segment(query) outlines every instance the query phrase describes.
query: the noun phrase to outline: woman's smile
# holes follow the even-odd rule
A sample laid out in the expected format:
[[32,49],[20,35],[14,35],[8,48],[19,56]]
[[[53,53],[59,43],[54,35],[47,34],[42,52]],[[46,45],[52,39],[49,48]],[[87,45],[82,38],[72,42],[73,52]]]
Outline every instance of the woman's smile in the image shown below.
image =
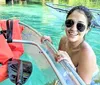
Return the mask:
[[68,34],[71,36],[77,36],[78,34],[79,33],[75,32],[68,31]]

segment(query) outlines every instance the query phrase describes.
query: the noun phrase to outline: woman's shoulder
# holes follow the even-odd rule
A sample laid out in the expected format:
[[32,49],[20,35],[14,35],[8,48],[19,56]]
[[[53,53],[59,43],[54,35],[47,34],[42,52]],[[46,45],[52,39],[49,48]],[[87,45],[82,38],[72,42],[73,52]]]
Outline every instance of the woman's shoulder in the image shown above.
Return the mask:
[[89,51],[94,53],[92,48],[85,40],[82,45],[82,49],[84,53],[85,50],[86,52]]
[[62,35],[61,40],[63,40],[67,39],[67,36],[63,36]]
[[68,37],[64,36],[60,39],[59,48],[59,50],[64,50],[65,49],[66,41],[67,43],[67,38]]
[[84,59],[86,55],[86,58],[92,58],[90,57],[95,58],[96,56],[92,48],[88,43],[84,41],[81,48],[81,55],[84,56]]
[[[88,68],[92,71],[94,72],[97,68],[96,56],[91,46],[86,42],[84,42],[82,46],[80,57],[79,64],[82,65],[83,65],[83,67],[88,69]],[[91,67],[92,65],[92,69]]]
[[64,43],[65,42],[67,41],[67,36],[62,36],[60,41]]
[[60,44],[63,43],[65,38],[63,37],[65,36],[61,37],[60,42]]

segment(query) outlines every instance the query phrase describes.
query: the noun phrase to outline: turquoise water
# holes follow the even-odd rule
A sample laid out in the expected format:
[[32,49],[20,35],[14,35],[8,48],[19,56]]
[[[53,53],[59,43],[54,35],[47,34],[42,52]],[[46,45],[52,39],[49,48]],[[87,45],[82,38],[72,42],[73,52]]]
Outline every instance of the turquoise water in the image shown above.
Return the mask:
[[[54,44],[56,48],[58,48],[58,44],[61,36],[64,34],[64,30],[62,28],[63,23],[64,25],[64,21],[51,14],[47,7],[46,6],[38,5],[27,5],[23,6],[19,5],[14,5],[16,6],[0,6],[0,19],[10,19],[14,18],[21,19],[19,20],[31,26],[41,33],[43,35],[47,35],[51,36],[52,40],[53,40],[53,44]],[[100,67],[100,43],[99,39],[100,33],[100,29],[94,28],[92,28],[90,32],[89,33],[88,35],[87,33],[86,39],[87,41],[92,47],[97,56],[97,62]]]

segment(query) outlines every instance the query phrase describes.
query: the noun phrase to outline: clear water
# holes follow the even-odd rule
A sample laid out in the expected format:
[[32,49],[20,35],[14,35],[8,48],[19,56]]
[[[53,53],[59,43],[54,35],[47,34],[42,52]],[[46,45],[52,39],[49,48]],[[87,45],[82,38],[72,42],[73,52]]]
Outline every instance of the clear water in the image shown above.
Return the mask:
[[[53,40],[53,44],[54,44],[57,49],[58,47],[59,41],[61,36],[63,36],[64,32],[63,28],[62,30],[62,26],[64,23],[64,21],[51,14],[47,7],[46,6],[38,5],[23,5],[25,6],[20,5],[16,5],[14,6],[0,6],[0,19],[9,19],[16,18],[25,23],[31,26],[41,33],[43,35],[47,35],[51,36],[52,40]],[[86,39],[87,41],[92,47],[97,56],[97,62],[100,67],[100,42],[99,40],[100,38],[99,39],[100,33],[100,29],[94,28],[92,28],[90,32],[86,35]]]

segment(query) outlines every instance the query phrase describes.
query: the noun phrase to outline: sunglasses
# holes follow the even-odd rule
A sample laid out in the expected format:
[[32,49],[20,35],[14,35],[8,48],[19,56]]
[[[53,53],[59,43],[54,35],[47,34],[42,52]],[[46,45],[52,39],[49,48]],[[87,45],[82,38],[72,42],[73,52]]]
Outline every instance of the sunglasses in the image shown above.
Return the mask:
[[[83,32],[85,29],[85,25],[79,22],[77,24],[77,29],[79,32]],[[69,19],[65,21],[65,26],[68,27],[72,27],[74,25],[74,21],[71,19]]]

